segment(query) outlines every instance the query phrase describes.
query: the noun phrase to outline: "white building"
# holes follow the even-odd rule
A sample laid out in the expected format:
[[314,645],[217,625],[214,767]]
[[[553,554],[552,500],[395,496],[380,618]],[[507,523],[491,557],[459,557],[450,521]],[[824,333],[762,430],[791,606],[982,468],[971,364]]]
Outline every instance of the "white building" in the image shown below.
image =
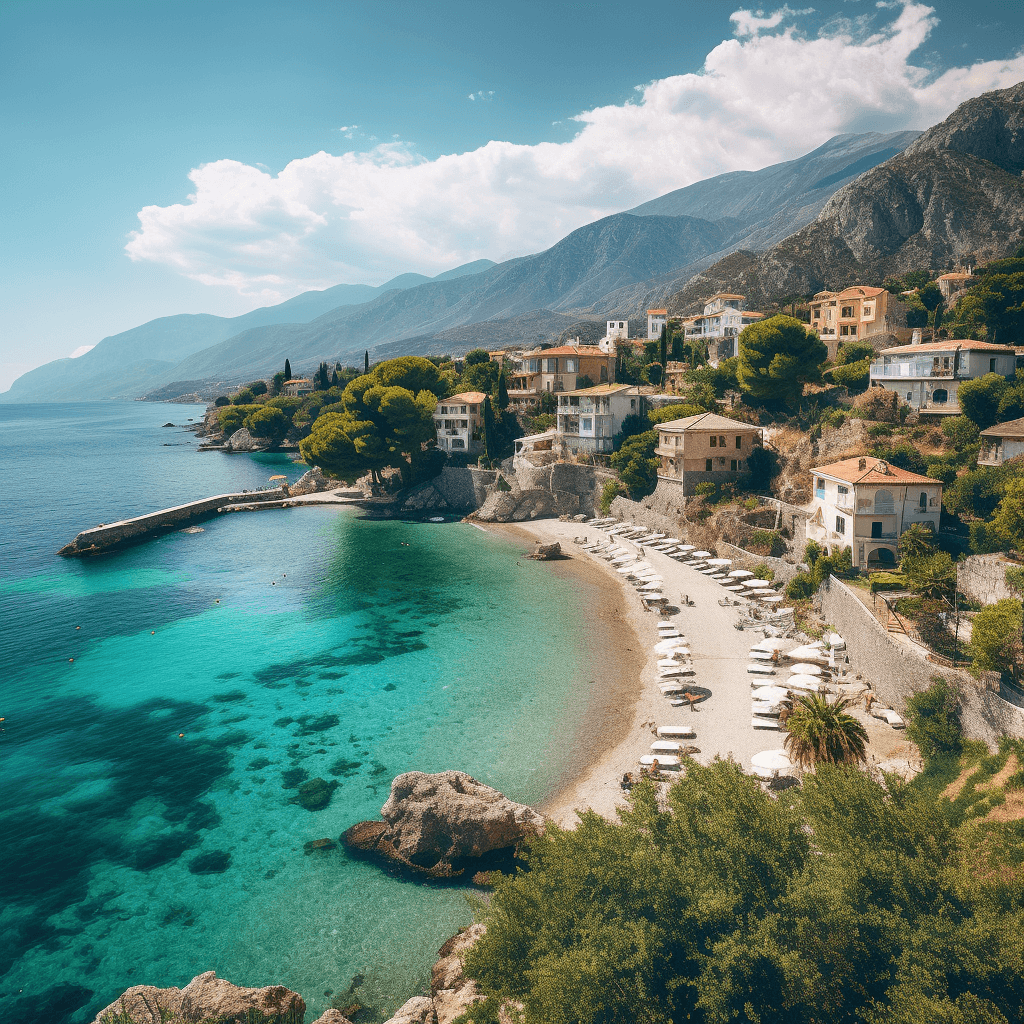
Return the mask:
[[744,327],[762,318],[763,314],[742,309],[746,296],[719,292],[707,301],[702,315],[689,318],[684,322],[684,333],[687,341],[692,339],[705,341],[708,345],[709,361],[714,365],[725,359],[738,355],[738,336]]
[[645,410],[645,391],[637,386],[610,383],[558,395],[557,428],[560,443],[572,452],[586,451],[610,453],[613,449],[613,438],[621,429],[622,421],[630,414],[641,415]]
[[608,320],[606,323],[606,338],[612,341],[623,340],[628,340],[628,320]]
[[960,382],[983,376],[991,371],[1010,379],[1015,375],[1016,355],[1012,347],[971,340],[952,340],[925,344],[913,344],[884,349],[879,354],[881,358],[872,363],[870,369],[870,384],[894,391],[914,409],[931,414],[957,415],[961,412],[956,391]]
[[667,322],[667,309],[649,309],[647,312],[647,340],[660,340],[662,331],[665,329]]
[[998,467],[1008,460],[1024,455],[1024,418],[997,424],[981,432],[981,448],[977,461],[978,466],[987,466]]
[[434,416],[438,448],[446,452],[469,454],[478,451],[482,448],[483,406],[486,396],[482,392],[465,392],[439,401],[435,409]]
[[920,524],[938,534],[941,509],[942,484],[937,480],[907,471],[872,457],[858,457],[811,470],[814,496],[807,528],[807,538],[819,542],[829,555],[847,547],[851,549],[853,566],[868,570],[891,569],[898,563],[898,540],[911,525]]

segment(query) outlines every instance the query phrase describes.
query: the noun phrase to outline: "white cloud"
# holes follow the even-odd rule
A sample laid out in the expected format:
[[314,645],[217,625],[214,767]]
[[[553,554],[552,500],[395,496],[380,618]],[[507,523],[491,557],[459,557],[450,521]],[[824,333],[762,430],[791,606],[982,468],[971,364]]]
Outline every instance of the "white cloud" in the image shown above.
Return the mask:
[[95,347],[95,345],[82,345],[78,347],[70,354],[69,358],[73,359],[78,358],[84,355]]
[[471,101],[477,101],[486,102],[492,100],[494,96],[494,90],[485,91],[481,90],[474,93],[470,93],[467,98]]
[[261,302],[281,300],[300,291],[342,282],[378,282],[406,269],[433,272],[505,251],[539,251],[582,224],[703,178],[734,169],[755,168],[800,155],[841,132],[928,127],[943,118],[966,98],[1024,80],[1024,55],[934,73],[910,60],[938,23],[931,8],[908,2],[896,12],[879,14],[884,24],[836,23],[813,37],[799,31],[799,13],[785,8],[768,15],[739,10],[731,17],[737,33],[709,52],[701,72],[662,79],[643,86],[636,100],[577,114],[578,132],[569,142],[520,145],[495,140],[476,150],[425,160],[410,144],[394,141],[337,156],[323,152],[294,160],[276,175],[233,160],[216,160],[190,172],[194,190],[185,203],[140,210],[140,227],[126,247],[131,259],[158,262],[202,283],[232,288]]

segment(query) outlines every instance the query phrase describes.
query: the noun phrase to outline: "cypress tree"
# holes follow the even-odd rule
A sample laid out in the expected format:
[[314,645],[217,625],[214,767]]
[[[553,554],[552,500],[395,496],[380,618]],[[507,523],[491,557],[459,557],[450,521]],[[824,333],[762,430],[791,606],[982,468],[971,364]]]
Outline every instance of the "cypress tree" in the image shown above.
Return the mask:
[[339,377],[337,368],[335,369],[332,376],[331,381],[331,387],[334,388],[338,387],[340,383]]
[[499,375],[497,391],[497,407],[502,413],[508,408],[509,402],[509,398],[504,370]]
[[364,350],[364,373],[368,374],[370,370],[370,363],[369,359],[368,350]]
[[498,447],[495,426],[495,419],[489,396],[486,396],[483,405],[483,422],[484,434],[485,454],[488,459],[492,459],[496,454]]
[[287,381],[292,379],[292,374],[289,359],[286,358],[284,372],[286,382]]
[[662,329],[660,341],[660,361],[663,368],[667,363],[668,339],[668,328],[666,324]]

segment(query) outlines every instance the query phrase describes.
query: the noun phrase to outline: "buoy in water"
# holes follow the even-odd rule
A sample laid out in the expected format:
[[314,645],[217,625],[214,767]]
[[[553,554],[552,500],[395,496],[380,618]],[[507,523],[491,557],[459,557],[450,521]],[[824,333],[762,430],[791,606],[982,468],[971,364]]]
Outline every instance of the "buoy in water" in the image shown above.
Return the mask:
[[215,603],[219,604],[220,602],[219,598],[218,600],[217,598]]
[[76,630],[80,630],[81,628],[81,626],[75,626]]
[[74,659],[73,657],[68,659],[69,661],[69,663],[74,661]]
[[184,738],[184,733],[179,733],[179,738]]
[[155,635],[155,631],[151,631],[151,635]]

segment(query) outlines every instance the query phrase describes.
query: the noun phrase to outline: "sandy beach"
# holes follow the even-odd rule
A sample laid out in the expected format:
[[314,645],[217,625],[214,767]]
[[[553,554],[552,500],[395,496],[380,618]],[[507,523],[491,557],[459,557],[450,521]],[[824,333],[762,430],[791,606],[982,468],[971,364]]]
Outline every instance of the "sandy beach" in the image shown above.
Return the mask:
[[[611,818],[626,799],[619,782],[626,771],[636,771],[639,757],[649,753],[658,725],[692,725],[696,738],[684,741],[700,749],[694,759],[706,764],[716,757],[731,757],[748,769],[754,753],[783,747],[785,732],[753,729],[748,651],[761,634],[735,629],[740,611],[717,603],[726,593],[718,583],[662,553],[645,548],[646,558],[664,578],[664,594],[678,611],[668,615],[645,610],[635,590],[603,559],[590,555],[573,542],[575,537],[586,536],[592,540],[604,535],[581,524],[548,519],[513,525],[486,525],[488,529],[521,536],[525,544],[558,542],[570,559],[548,563],[559,572],[597,573],[610,593],[609,612],[594,627],[614,664],[615,687],[605,690],[600,725],[588,723],[590,760],[582,771],[539,809],[565,828],[574,826],[577,811],[589,808]],[[694,707],[672,707],[658,688],[657,658],[652,649],[658,641],[657,622],[670,618],[686,637],[695,670],[694,685],[711,690],[711,697]],[[870,734],[869,755],[882,760],[898,755],[906,743],[904,735],[858,711]],[[764,682],[780,682],[785,672]],[[694,603],[683,607],[683,593]]]

